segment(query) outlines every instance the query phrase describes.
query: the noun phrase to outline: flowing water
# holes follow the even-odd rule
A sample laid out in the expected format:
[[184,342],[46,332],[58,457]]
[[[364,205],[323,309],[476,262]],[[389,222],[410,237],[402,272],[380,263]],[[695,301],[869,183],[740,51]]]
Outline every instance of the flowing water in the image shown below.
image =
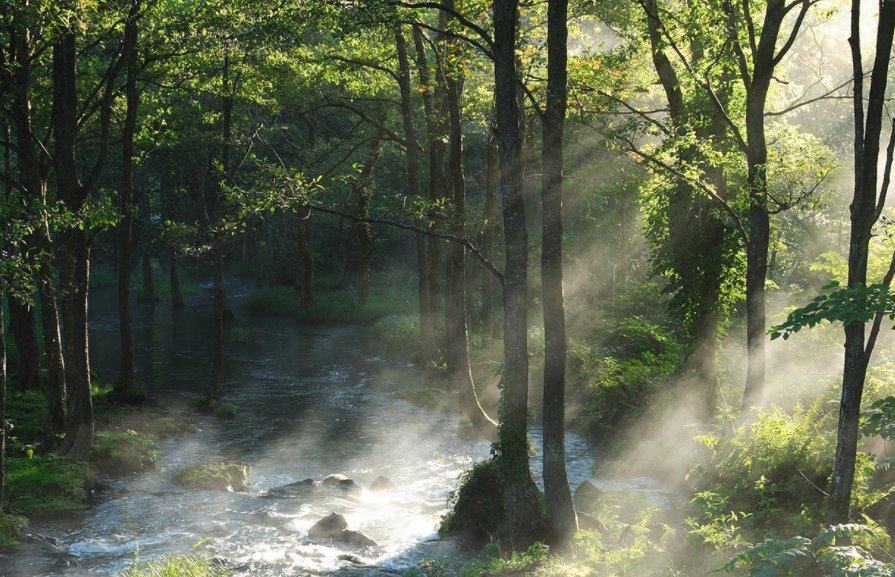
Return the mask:
[[[304,325],[271,315],[253,315],[244,307],[245,286],[230,286],[236,318],[227,326],[224,397],[239,407],[232,421],[195,420],[195,431],[162,443],[162,460],[155,471],[113,482],[93,507],[73,519],[33,524],[28,542],[0,552],[0,576],[43,576],[116,575],[137,556],[143,559],[198,550],[225,561],[237,575],[268,576],[353,574],[366,575],[388,574],[415,567],[422,558],[462,555],[452,542],[437,542],[436,529],[458,474],[473,462],[488,457],[489,444],[459,438],[455,418],[411,405],[397,397],[395,391],[418,384],[419,376],[409,365],[381,358],[362,327]],[[186,308],[177,311],[164,304],[135,307],[135,330],[141,378],[152,398],[161,403],[177,403],[200,394],[210,373],[211,315],[208,294],[191,298]],[[210,459],[237,459],[250,463],[252,485],[248,494],[183,490],[172,478],[187,465]],[[91,306],[91,357],[97,377],[109,383],[114,378],[118,359],[117,322],[112,291],[96,291]],[[358,549],[307,540],[308,527],[333,511],[345,515],[350,529],[361,531],[378,543],[377,547]],[[265,490],[308,478],[319,480],[332,473],[344,473],[364,489],[358,492],[320,489],[301,499],[264,498]],[[570,434],[567,443],[572,486],[590,476],[591,462],[585,441]],[[398,486],[391,491],[370,492],[370,483],[382,474]],[[539,430],[531,433],[537,444]]]

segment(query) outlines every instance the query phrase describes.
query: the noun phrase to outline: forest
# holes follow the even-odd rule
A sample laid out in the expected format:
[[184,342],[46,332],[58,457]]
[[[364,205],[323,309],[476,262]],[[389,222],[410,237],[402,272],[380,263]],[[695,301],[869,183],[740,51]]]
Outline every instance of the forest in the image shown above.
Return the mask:
[[0,574],[14,577],[104,575],[463,577],[495,576],[895,576],[895,463],[888,444],[895,436],[895,215],[888,201],[895,147],[889,80],[895,27],[895,0],[0,0]]

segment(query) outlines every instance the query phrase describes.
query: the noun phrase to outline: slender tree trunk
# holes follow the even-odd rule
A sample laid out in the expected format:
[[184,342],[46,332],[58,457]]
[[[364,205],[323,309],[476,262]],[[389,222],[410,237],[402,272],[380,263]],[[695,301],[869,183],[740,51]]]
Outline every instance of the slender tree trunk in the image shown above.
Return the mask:
[[153,303],[158,300],[155,289],[152,265],[152,217],[150,200],[146,188],[145,183],[143,181],[137,189],[138,202],[143,228],[141,236],[140,251],[142,290],[141,301],[148,303]]
[[[485,259],[492,259],[494,254],[493,248],[496,224],[499,180],[499,163],[497,138],[492,124],[489,133],[486,156],[485,194],[482,217],[483,222],[480,234],[480,250]],[[483,341],[488,342],[494,339],[496,335],[496,330],[494,318],[494,276],[486,270],[482,277],[482,315],[481,324]]]
[[504,367],[496,458],[503,486],[508,541],[514,549],[528,544],[540,524],[536,489],[530,474],[527,437],[528,383],[528,324],[527,247],[528,241],[523,194],[521,135],[517,93],[517,74],[515,53],[518,11],[518,0],[495,0],[493,4],[494,38],[495,100],[500,157],[500,187],[502,196],[506,253],[504,287]]
[[369,158],[362,170],[354,187],[356,198],[355,213],[358,219],[355,228],[358,238],[357,283],[357,292],[356,296],[358,303],[365,304],[369,296],[373,249],[372,227],[368,221],[370,214],[369,210],[373,183],[372,178],[375,165],[378,161],[381,149],[381,141],[378,135],[372,143]]
[[14,100],[14,126],[18,151],[18,165],[29,194],[41,205],[40,222],[31,240],[38,253],[36,279],[39,297],[44,348],[44,364],[46,371],[44,385],[48,404],[46,430],[47,438],[52,440],[65,431],[66,391],[65,366],[63,357],[54,277],[53,246],[48,217],[47,181],[48,163],[46,157],[38,153],[32,137],[32,103],[30,98],[32,76],[31,59],[33,50],[30,33],[20,20],[15,25],[16,66],[14,76],[15,93]]
[[[137,22],[129,18],[125,25],[124,56],[127,60],[126,67],[125,93],[126,103],[125,120],[122,137],[122,172],[121,205],[122,220],[120,230],[118,294],[119,326],[121,349],[119,377],[115,388],[118,395],[123,398],[134,390],[134,375],[135,369],[133,332],[130,307],[130,278],[133,242],[134,146],[139,98],[136,82],[137,66]],[[133,0],[139,12],[140,0]]]
[[300,283],[302,294],[302,305],[307,307],[313,305],[315,298],[313,279],[314,261],[310,246],[309,239],[311,227],[311,211],[309,207],[305,213],[300,216],[297,229],[298,249],[300,257]]
[[225,307],[224,300],[223,257],[223,241],[220,237],[219,233],[215,233],[212,240],[213,280],[213,297],[212,370],[206,405],[209,409],[214,410],[220,405],[221,397],[223,368],[224,332]]
[[[466,292],[466,251],[463,245],[455,242],[450,244],[446,279],[445,320],[445,345],[448,381],[451,387],[459,390],[460,407],[461,415],[469,419],[474,430],[488,435],[497,424],[486,413],[479,402],[469,360]],[[451,196],[451,215],[450,219],[451,233],[458,238],[465,238],[466,200],[465,181],[463,171],[462,121],[460,107],[463,80],[456,77],[453,72],[446,73],[445,100],[449,115],[449,172]],[[454,9],[454,0],[442,0],[448,9]],[[446,50],[452,52],[456,49],[449,45]]]
[[[401,108],[406,152],[408,189],[411,199],[418,200],[422,198],[420,187],[417,154],[417,137],[414,122],[410,82],[410,68],[406,43],[401,24],[395,24],[395,39],[399,65],[399,85],[401,96]],[[422,365],[427,366],[435,362],[435,338],[431,316],[430,295],[427,270],[428,239],[423,233],[415,233],[418,285],[420,350]],[[418,220],[417,224],[423,224]]]
[[[434,204],[444,196],[447,186],[444,170],[445,138],[444,115],[444,88],[441,82],[435,83],[431,81],[422,32],[419,27],[414,27],[414,40],[419,79],[423,89],[423,98],[428,138],[427,148],[429,153],[429,201]],[[427,240],[427,282],[429,293],[428,299],[433,330],[436,335],[440,332],[439,320],[442,312],[442,287],[440,278],[442,255],[442,241],[430,236]],[[429,211],[430,227],[438,227],[438,218],[434,211]],[[444,14],[440,12],[440,16],[444,21]],[[439,362],[436,353],[435,363]]]
[[[87,326],[87,299],[91,240],[86,232],[75,226],[62,232],[60,246],[60,283],[62,299],[63,344],[65,355],[66,382],[68,391],[68,418],[65,445],[68,457],[77,460],[85,459],[92,445],[94,429],[90,379]],[[55,156],[54,160],[57,192],[69,211],[76,215],[87,200],[86,191],[79,181],[76,157],[77,139],[76,41],[74,30],[64,30],[53,47],[53,116],[55,143]]]
[[542,181],[543,230],[541,268],[545,347],[543,395],[543,474],[547,519],[554,541],[565,544],[578,527],[576,515],[572,501],[566,469],[564,436],[565,416],[565,377],[567,348],[564,309],[562,252],[563,238],[563,171],[564,131],[567,101],[567,0],[550,0],[548,4],[548,79],[546,107],[543,118]]
[[[167,249],[169,273],[170,294],[171,304],[174,309],[184,307],[184,302],[181,289],[180,284],[177,260],[177,249],[171,244]],[[161,176],[161,185],[164,211],[168,218],[173,218],[175,211],[175,196],[173,184],[169,173],[165,170]]]
[[[7,357],[5,327],[5,321],[3,312],[2,299],[0,299],[0,512],[2,514],[5,497],[5,474],[6,442],[6,402],[7,380]],[[2,285],[0,285],[0,295],[3,295]]]
[[10,324],[10,330],[16,343],[17,356],[15,365],[16,371],[16,384],[20,390],[36,391],[41,389],[41,377],[40,354],[36,331],[34,314],[32,308],[10,293],[7,300],[9,308]]
[[[879,218],[882,203],[877,200],[879,141],[881,133],[890,59],[895,31],[895,0],[880,1],[874,61],[865,114],[863,66],[860,35],[860,0],[853,0],[851,18],[851,46],[854,77],[853,100],[855,124],[854,190],[850,213],[851,227],[848,263],[849,267],[848,288],[866,286],[869,249],[873,226]],[[859,418],[866,373],[879,325],[875,323],[869,340],[865,340],[865,322],[855,321],[845,326],[845,354],[835,456],[828,516],[831,523],[847,523],[850,518],[850,508],[859,433]]]

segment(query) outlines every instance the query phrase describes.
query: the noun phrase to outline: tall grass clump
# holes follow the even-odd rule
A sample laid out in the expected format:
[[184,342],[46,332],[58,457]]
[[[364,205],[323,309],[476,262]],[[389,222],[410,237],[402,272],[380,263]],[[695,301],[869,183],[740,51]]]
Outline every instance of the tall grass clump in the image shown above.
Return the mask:
[[227,577],[231,574],[221,562],[192,555],[179,555],[177,556],[166,556],[153,561],[142,562],[136,557],[122,574],[122,577]]

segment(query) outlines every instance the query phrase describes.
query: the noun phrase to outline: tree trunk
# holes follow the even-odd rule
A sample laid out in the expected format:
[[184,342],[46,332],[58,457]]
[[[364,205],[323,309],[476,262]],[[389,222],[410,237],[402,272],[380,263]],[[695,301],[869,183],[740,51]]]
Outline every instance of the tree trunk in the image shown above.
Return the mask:
[[[494,254],[493,248],[496,224],[495,220],[497,216],[497,201],[499,182],[499,170],[498,147],[496,135],[492,124],[489,133],[486,156],[485,194],[482,217],[483,222],[480,234],[480,250],[484,258],[491,260]],[[496,328],[494,320],[494,276],[488,271],[484,271],[482,278],[482,297],[481,326],[483,342],[489,342],[496,337]]]
[[[414,200],[423,199],[420,187],[417,154],[417,138],[413,115],[413,104],[411,98],[410,69],[405,38],[400,24],[395,24],[395,39],[399,65],[399,85],[401,96],[401,109],[406,153],[408,188],[410,197]],[[435,338],[431,313],[427,259],[428,250],[427,237],[421,233],[416,233],[415,238],[418,282],[419,326],[421,365],[428,366],[435,363]],[[421,218],[416,223],[422,225]]]
[[140,300],[147,303],[153,303],[158,300],[155,289],[152,266],[151,262],[152,258],[152,217],[150,200],[146,190],[145,184],[141,183],[137,190],[139,209],[143,225],[143,229],[141,235],[140,249],[142,292]]
[[[895,0],[880,1],[874,62],[865,115],[860,30],[860,0],[853,0],[851,18],[851,46],[854,78],[853,98],[855,125],[854,192],[851,207],[851,228],[848,263],[848,287],[853,288],[867,284],[867,265],[873,225],[879,219],[881,206],[877,207],[878,163],[889,64],[895,31]],[[865,323],[857,321],[845,326],[845,352],[836,449],[832,479],[833,485],[829,503],[828,520],[833,524],[846,523],[850,520],[850,508],[859,433],[859,415],[867,368],[873,351],[874,334],[880,327],[875,324],[869,341],[865,343]]]
[[308,207],[305,213],[300,216],[297,229],[298,249],[300,257],[300,284],[302,295],[302,305],[307,307],[313,305],[315,298],[313,280],[314,261],[309,242],[309,238],[311,226],[311,211]]
[[33,50],[30,33],[21,21],[17,21],[13,35],[16,48],[16,66],[14,74],[14,124],[18,154],[18,163],[22,178],[31,197],[39,203],[41,209],[40,222],[30,241],[38,252],[36,280],[41,310],[41,318],[44,348],[44,364],[46,371],[44,386],[48,404],[46,430],[47,438],[53,440],[65,431],[66,393],[65,370],[62,348],[54,278],[53,243],[49,226],[49,209],[47,195],[47,176],[49,165],[47,157],[37,151],[33,138],[32,121],[33,110],[30,96],[32,76],[31,59]]
[[40,352],[37,338],[33,308],[25,304],[19,299],[10,293],[7,300],[9,308],[10,324],[10,330],[16,343],[17,356],[15,365],[17,386],[20,390],[31,391],[37,391],[41,389],[41,379]]
[[369,296],[373,249],[372,227],[368,221],[370,217],[369,209],[373,185],[372,176],[375,165],[379,158],[381,147],[381,138],[377,135],[371,145],[370,155],[367,162],[362,169],[354,186],[356,201],[355,214],[359,220],[356,222],[355,229],[358,236],[359,250],[357,264],[357,289],[356,298],[358,303],[365,304]]
[[220,405],[221,397],[223,368],[224,328],[223,329],[225,314],[223,265],[223,240],[218,233],[214,233],[212,241],[213,281],[213,315],[212,348],[212,369],[206,404],[209,409],[214,410]]
[[563,240],[563,144],[567,99],[567,0],[550,0],[548,4],[548,79],[546,107],[543,118],[542,181],[543,230],[541,267],[543,312],[545,346],[543,396],[543,474],[547,520],[554,542],[565,544],[578,527],[566,470],[564,435],[565,417],[565,377],[567,348],[564,311],[562,250]]
[[517,74],[515,54],[518,8],[518,0],[495,0],[493,4],[494,38],[495,100],[500,157],[500,186],[503,203],[504,232],[506,244],[504,292],[504,367],[496,460],[503,485],[507,538],[512,548],[524,547],[532,539],[540,523],[536,489],[529,470],[527,431],[528,389],[528,324],[527,247],[528,241],[523,194],[521,135],[517,93]]
[[[429,201],[434,205],[444,196],[447,186],[444,170],[445,139],[444,112],[444,90],[442,82],[432,83],[430,76],[422,32],[419,27],[414,27],[414,40],[418,73],[421,84],[428,138],[427,147],[429,154]],[[440,275],[442,256],[442,241],[430,236],[427,240],[427,282],[429,293],[428,300],[434,338],[433,342],[437,342],[437,335],[441,332],[439,322],[442,311],[442,299]],[[435,211],[431,209],[428,214],[429,226],[433,228],[438,227],[439,219]],[[438,363],[438,352],[435,351],[434,363]],[[444,14],[440,13],[441,20],[446,21]]]
[[[4,316],[3,312],[2,299],[0,299],[0,513],[2,513],[5,496],[5,486],[6,428],[6,401],[7,379],[7,367],[6,358],[7,354]],[[0,295],[4,294],[0,285]]]
[[[462,244],[455,242],[450,244],[445,289],[445,346],[448,382],[450,387],[459,391],[460,413],[469,419],[474,430],[482,434],[489,435],[497,423],[486,414],[478,399],[469,359],[466,292],[466,251]],[[451,214],[450,219],[451,233],[458,238],[465,238],[466,200],[465,181],[463,171],[462,121],[460,107],[463,80],[455,77],[453,73],[446,73],[445,100],[449,115],[449,169],[451,200]],[[442,0],[448,9],[454,9],[454,0]],[[456,47],[448,46],[446,50],[453,53]]]
[[[167,250],[169,273],[170,295],[171,303],[172,307],[176,309],[184,306],[184,302],[180,285],[177,258],[177,250],[171,243]],[[164,211],[167,217],[173,219],[175,215],[175,196],[173,184],[169,172],[163,171],[161,177],[161,185]]]
[[[126,398],[134,389],[134,377],[135,367],[133,333],[130,306],[130,276],[132,260],[133,234],[134,160],[134,146],[139,98],[136,82],[137,66],[137,22],[129,18],[125,25],[124,56],[127,60],[125,87],[126,109],[122,138],[122,164],[121,213],[118,291],[119,326],[121,349],[119,377],[114,389],[119,397]],[[140,0],[134,0],[139,7]]]
[[[68,394],[68,414],[65,445],[67,457],[82,461],[88,456],[93,440],[93,414],[89,368],[87,324],[87,302],[90,248],[91,241],[86,231],[72,226],[62,233],[60,245],[60,284],[62,299],[63,344],[65,355],[65,369]],[[63,30],[53,47],[53,118],[55,142],[55,155],[54,159],[57,194],[71,214],[78,214],[87,199],[87,192],[79,181],[76,157],[78,121],[77,115],[76,64],[76,43],[74,30]]]

